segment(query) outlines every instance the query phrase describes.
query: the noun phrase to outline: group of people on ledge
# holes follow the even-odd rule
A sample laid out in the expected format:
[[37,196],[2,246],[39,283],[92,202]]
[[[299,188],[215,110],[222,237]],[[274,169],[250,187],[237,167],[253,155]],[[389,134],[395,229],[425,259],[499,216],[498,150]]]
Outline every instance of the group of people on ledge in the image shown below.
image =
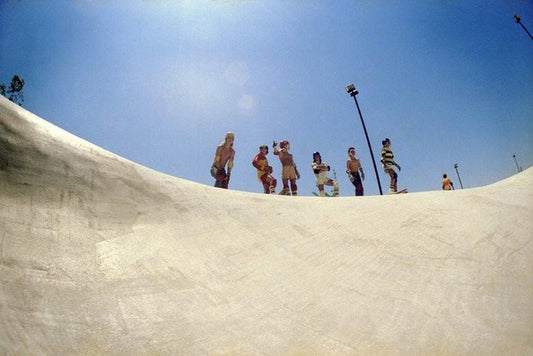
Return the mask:
[[[215,180],[215,187],[227,189],[233,167],[235,154],[233,147],[235,136],[232,132],[228,132],[223,142],[217,146],[211,170],[211,174]],[[278,144],[275,140],[272,145],[274,155],[278,156],[282,165],[281,177],[283,186],[279,194],[296,196],[298,188],[296,182],[301,177],[290,151],[290,144],[288,140],[283,140]],[[327,173],[331,168],[327,163],[323,162],[319,152],[314,152],[311,167],[315,176],[316,185],[319,191],[319,196],[339,196],[339,185],[336,180],[328,177]],[[269,150],[268,145],[264,144],[259,147],[259,151],[252,160],[252,165],[256,168],[258,180],[262,185],[265,194],[275,194],[277,182],[273,175],[273,168],[269,164],[267,157]],[[387,138],[382,141],[381,161],[384,172],[390,176],[389,193],[398,193],[397,183],[398,179],[397,171],[401,170],[400,165],[395,162],[390,140]],[[349,179],[355,188],[355,196],[364,196],[363,182],[365,175],[360,161],[356,156],[356,150],[351,146],[348,150],[348,158],[346,162],[346,172]],[[443,190],[453,189],[453,183],[444,173],[443,178]],[[324,189],[325,185],[333,187],[331,194],[327,194]]]

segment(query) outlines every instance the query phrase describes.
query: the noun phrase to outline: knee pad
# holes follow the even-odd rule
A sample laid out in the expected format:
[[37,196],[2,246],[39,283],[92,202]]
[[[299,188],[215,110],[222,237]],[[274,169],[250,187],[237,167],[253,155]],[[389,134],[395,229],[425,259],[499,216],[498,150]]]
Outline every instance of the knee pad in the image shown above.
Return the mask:
[[214,165],[213,165],[210,170],[210,173],[213,178],[216,178],[217,176],[217,172],[218,170],[216,166]]
[[333,196],[338,196],[339,194],[339,184],[336,182],[335,181],[333,188]]
[[291,181],[290,186],[291,186],[291,190],[292,192],[296,192],[297,190],[297,186],[295,182],[293,181]]

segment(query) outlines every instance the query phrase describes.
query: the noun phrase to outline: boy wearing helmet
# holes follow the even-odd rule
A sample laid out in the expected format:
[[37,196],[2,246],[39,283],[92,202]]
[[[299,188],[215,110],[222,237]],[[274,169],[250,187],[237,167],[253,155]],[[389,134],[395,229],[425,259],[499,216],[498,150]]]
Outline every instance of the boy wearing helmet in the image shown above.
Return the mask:
[[277,183],[276,179],[271,175],[273,171],[272,167],[268,163],[266,156],[268,153],[268,145],[263,145],[259,147],[259,153],[253,158],[252,164],[257,170],[258,179],[263,185],[265,194],[274,194]]
[[355,155],[356,152],[354,147],[350,147],[348,150],[349,157],[346,162],[346,168],[347,168],[346,172],[351,182],[355,188],[355,196],[364,196],[364,189],[362,183],[365,177],[362,166],[361,167],[360,161]]
[[326,196],[324,189],[324,185],[333,186],[332,196],[338,196],[339,192],[339,186],[337,182],[331,178],[327,177],[327,173],[330,169],[330,166],[326,163],[322,162],[321,156],[319,152],[313,152],[313,159],[312,168],[315,175],[316,180],[316,184],[319,191],[319,195],[322,197]]
[[[225,137],[225,141],[218,145],[216,151],[213,163],[211,167],[211,174],[215,179],[215,187],[227,189],[229,183],[231,171],[233,167],[233,163],[235,154],[233,147],[234,139],[234,135],[232,132],[228,132]],[[227,173],[226,170],[226,163],[227,165]]]
[[382,142],[383,147],[381,153],[381,158],[382,156],[381,162],[383,166],[384,171],[390,176],[390,180],[389,193],[397,193],[397,182],[398,176],[396,172],[396,168],[401,172],[401,168],[394,160],[394,154],[390,148],[391,144],[390,139],[386,138]]
[[[293,160],[292,154],[289,153],[290,147],[290,143],[286,140],[280,141],[280,150],[277,149],[277,143],[274,141],[273,143],[274,155],[278,155],[282,165],[282,174],[283,190],[278,194],[283,195],[291,195],[291,191],[293,196],[297,195],[297,190],[296,179],[299,179],[300,176],[298,171],[296,165]],[[289,181],[290,183],[290,191],[289,188]]]

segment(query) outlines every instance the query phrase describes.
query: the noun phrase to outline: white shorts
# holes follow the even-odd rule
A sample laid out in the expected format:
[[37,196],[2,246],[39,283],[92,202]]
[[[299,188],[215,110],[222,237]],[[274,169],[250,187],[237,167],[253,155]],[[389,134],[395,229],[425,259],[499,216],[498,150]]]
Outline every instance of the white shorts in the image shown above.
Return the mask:
[[388,172],[386,171],[390,170],[394,170],[392,171],[397,172],[397,167],[395,165],[391,164],[385,164],[383,165],[383,169],[387,174]]
[[329,179],[327,176],[327,171],[321,171],[317,174],[315,174],[316,181],[316,185],[323,185],[327,183]]

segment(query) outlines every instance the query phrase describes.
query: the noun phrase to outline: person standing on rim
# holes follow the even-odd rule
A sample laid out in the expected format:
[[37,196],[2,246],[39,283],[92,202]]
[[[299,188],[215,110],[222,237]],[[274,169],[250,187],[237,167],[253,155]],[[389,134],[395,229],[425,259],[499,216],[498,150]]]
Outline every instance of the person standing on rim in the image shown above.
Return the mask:
[[319,196],[323,197],[327,195],[324,189],[325,185],[334,187],[331,196],[335,197],[339,195],[339,186],[337,181],[332,179],[327,176],[327,172],[330,171],[330,167],[327,163],[323,162],[321,156],[319,152],[313,152],[313,161],[311,166],[315,175],[316,185],[319,191]]
[[269,164],[267,158],[268,150],[268,146],[265,144],[259,147],[259,153],[257,153],[252,162],[252,164],[257,170],[257,174],[259,180],[263,186],[265,194],[274,194],[277,183],[277,180],[272,176],[273,170]]
[[443,175],[442,185],[442,189],[445,190],[454,190],[453,182],[451,180],[447,175],[445,172]]
[[383,168],[384,172],[388,174],[390,177],[389,193],[398,193],[397,187],[398,175],[395,170],[401,171],[401,167],[395,162],[394,157],[393,151],[391,149],[391,143],[389,138],[385,138],[382,142],[381,161]]
[[[288,195],[297,196],[297,187],[296,180],[300,178],[300,175],[294,162],[293,157],[291,153],[289,153],[290,148],[290,144],[288,140],[284,140],[279,143],[280,149],[278,150],[277,146],[277,142],[273,142],[274,155],[279,156],[280,161],[282,165],[282,178],[283,188],[279,194],[282,195]],[[290,183],[290,191],[289,188],[289,181]]]
[[364,189],[362,184],[362,180],[364,180],[365,176],[364,172],[359,159],[355,155],[356,152],[354,147],[350,147],[348,150],[349,157],[346,162],[346,172],[351,182],[355,188],[355,196],[364,196]]
[[[224,189],[228,189],[231,171],[233,167],[235,152],[233,148],[234,138],[234,133],[228,132],[225,137],[225,141],[217,146],[213,163],[211,167],[211,174],[215,179],[215,187],[223,188]],[[226,164],[227,166],[227,172],[226,169]]]

